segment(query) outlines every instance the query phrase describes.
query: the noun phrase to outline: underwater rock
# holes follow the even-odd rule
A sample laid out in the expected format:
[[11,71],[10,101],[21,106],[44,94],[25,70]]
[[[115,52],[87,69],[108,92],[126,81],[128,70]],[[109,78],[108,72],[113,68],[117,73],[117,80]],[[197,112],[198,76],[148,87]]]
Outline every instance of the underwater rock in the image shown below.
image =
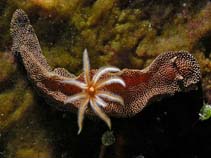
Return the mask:
[[115,143],[115,137],[113,131],[105,131],[107,132],[103,133],[101,140],[102,140],[102,144],[106,146],[109,146]]

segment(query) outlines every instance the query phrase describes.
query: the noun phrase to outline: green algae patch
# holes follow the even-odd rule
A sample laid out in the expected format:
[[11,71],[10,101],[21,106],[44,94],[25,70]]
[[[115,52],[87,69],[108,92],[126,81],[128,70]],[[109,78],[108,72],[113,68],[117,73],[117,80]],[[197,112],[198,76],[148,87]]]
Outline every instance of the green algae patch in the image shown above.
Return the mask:
[[33,103],[27,111],[27,113],[24,117],[24,119],[19,119],[13,126],[13,128],[10,128],[9,132],[7,132],[7,135],[5,143],[5,157],[10,158],[42,158],[40,157],[47,158],[52,158],[54,157],[53,146],[53,139],[51,135],[55,131],[47,129],[50,128],[55,125],[54,124],[48,114],[51,113],[51,112],[44,102],[34,101]]
[[211,105],[207,104],[204,103],[204,104],[200,111],[199,115],[199,119],[202,121],[208,120],[211,116]]
[[48,153],[49,152],[43,149],[42,150],[40,149],[36,150],[38,149],[30,148],[24,148],[19,150],[18,150],[15,155],[15,158],[52,158],[50,154]]
[[62,47],[56,47],[51,49],[45,48],[44,47],[43,52],[50,66],[54,68],[60,67],[65,68],[71,72],[73,72],[75,73],[79,71],[79,68],[81,64],[81,61],[78,59],[82,57],[80,56],[74,56],[72,55]]
[[[8,48],[10,47],[8,47],[11,42],[10,31],[9,33],[10,24],[11,16],[13,12],[13,11],[10,6],[6,7],[8,5],[4,5],[6,6],[2,8],[0,8],[0,51],[5,51],[5,48],[9,49]],[[2,5],[1,3],[0,1],[0,5]]]
[[22,88],[24,84],[23,80],[18,82],[16,88],[14,89],[7,90],[0,94],[0,103],[1,101],[0,110],[0,131],[5,130],[11,126],[13,124],[21,119],[24,115],[28,109],[33,103],[33,98],[32,93],[29,89],[25,88]]
[[5,148],[5,154],[7,158],[34,158],[42,158],[40,157],[47,158],[52,158],[53,156],[52,146],[49,144],[50,140],[49,140],[46,132],[39,124],[34,116],[30,116],[26,118],[30,120],[31,121],[23,121],[18,123],[15,128],[11,131],[10,131],[8,139],[9,141]]
[[65,14],[69,13],[69,14],[73,12],[78,6],[83,1],[79,0],[73,0],[69,1],[65,0],[46,0],[48,1],[44,0],[45,1],[41,0],[42,1],[34,0],[29,0],[31,1],[27,2],[28,3],[28,7],[26,8],[27,7],[23,4],[21,5],[22,7],[23,8],[30,9],[30,7],[34,7],[34,6],[38,7],[42,7],[41,8],[51,12],[55,12],[56,11],[60,13],[61,14]]
[[106,0],[108,1],[102,0],[97,0],[94,4],[92,8],[91,15],[88,20],[88,26],[94,25],[98,22],[100,22],[100,20],[103,16],[107,16],[105,15],[110,13],[109,12],[113,7],[113,6],[116,1],[117,0]]
[[[95,68],[100,66],[109,64],[124,68],[124,67],[141,69],[148,65],[156,56],[166,51],[172,51],[185,50],[189,51],[195,56],[199,56],[198,51],[202,54],[206,53],[206,60],[210,61],[208,46],[201,46],[201,42],[207,35],[209,40],[211,27],[210,20],[211,15],[210,11],[211,5],[204,2],[196,2],[196,5],[187,2],[183,7],[182,2],[174,5],[170,3],[162,4],[158,4],[155,2],[143,4],[139,2],[121,2],[114,0],[102,1],[104,0],[88,1],[77,0],[69,1],[58,1],[54,0],[46,1],[39,1],[31,0],[25,5],[24,1],[15,1],[8,3],[14,7],[20,7],[29,12],[29,16],[40,40],[43,45],[49,47],[43,51],[51,65],[54,67],[64,67],[73,72],[79,72],[80,62],[82,51],[87,47],[90,53],[90,57],[95,59],[92,64]],[[204,74],[208,72],[207,61],[199,60]],[[5,7],[5,12],[12,10]],[[60,54],[63,62],[59,61]],[[67,64],[67,60],[70,60],[70,65]],[[54,53],[49,53],[51,51]]]
[[3,82],[10,79],[13,74],[15,73],[16,69],[16,64],[13,63],[14,59],[8,52],[4,53],[0,53],[0,69],[1,67],[0,72],[0,82]]

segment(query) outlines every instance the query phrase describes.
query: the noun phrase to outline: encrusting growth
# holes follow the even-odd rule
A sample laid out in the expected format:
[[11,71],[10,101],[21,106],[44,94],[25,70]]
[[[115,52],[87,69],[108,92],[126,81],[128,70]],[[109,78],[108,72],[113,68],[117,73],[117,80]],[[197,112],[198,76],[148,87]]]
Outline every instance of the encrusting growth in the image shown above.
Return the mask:
[[90,103],[91,108],[92,108],[97,115],[104,121],[105,121],[109,128],[111,128],[111,122],[108,116],[104,113],[100,107],[105,108],[108,104],[102,99],[104,98],[108,100],[109,101],[113,101],[123,105],[124,103],[123,99],[119,96],[110,92],[103,90],[104,86],[109,85],[114,83],[119,84],[125,87],[126,85],[124,81],[119,77],[113,77],[106,79],[99,80],[105,74],[109,72],[118,72],[121,70],[115,67],[104,67],[99,69],[93,77],[94,78],[90,79],[90,67],[88,55],[87,51],[85,48],[83,55],[83,61],[84,79],[85,83],[78,81],[74,79],[68,79],[60,82],[62,83],[74,85],[78,87],[83,91],[67,98],[64,102],[65,104],[69,103],[73,103],[74,101],[79,100],[81,101],[81,106],[79,107],[78,114],[78,123],[79,129],[78,133],[79,135],[81,131],[83,126],[83,122],[84,114],[88,104]]

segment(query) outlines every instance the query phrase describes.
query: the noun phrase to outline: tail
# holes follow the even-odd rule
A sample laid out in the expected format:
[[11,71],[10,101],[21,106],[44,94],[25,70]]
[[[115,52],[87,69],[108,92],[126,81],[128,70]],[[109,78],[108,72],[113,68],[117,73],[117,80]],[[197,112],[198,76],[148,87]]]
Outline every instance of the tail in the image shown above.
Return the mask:
[[[44,68],[48,71],[52,70],[51,69],[46,60],[42,54],[39,42],[36,35],[34,30],[30,23],[30,21],[27,15],[23,10],[19,9],[17,9],[14,13],[11,21],[11,25],[10,32],[12,37],[13,43],[12,47],[12,51],[15,55],[19,55],[21,51],[21,48],[26,48],[28,53],[30,53],[30,56],[33,56],[39,63]],[[27,53],[24,53],[21,55],[27,55]],[[21,57],[24,58],[23,56]]]

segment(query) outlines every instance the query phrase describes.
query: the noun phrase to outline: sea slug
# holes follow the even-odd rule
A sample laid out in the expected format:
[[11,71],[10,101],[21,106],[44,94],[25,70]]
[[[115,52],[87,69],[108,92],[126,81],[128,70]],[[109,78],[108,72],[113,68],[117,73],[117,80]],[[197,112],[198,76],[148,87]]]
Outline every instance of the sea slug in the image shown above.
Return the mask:
[[[159,98],[168,95],[173,95],[178,92],[188,91],[190,89],[194,88],[201,79],[201,77],[199,65],[193,56],[189,53],[185,51],[170,52],[172,51],[159,55],[149,66],[142,70],[128,69],[124,69],[115,73],[107,73],[101,77],[105,79],[114,76],[122,78],[127,86],[125,87],[118,84],[106,85],[104,89],[118,95],[124,100],[124,106],[115,102],[108,102],[109,105],[103,108],[104,112],[109,116],[118,117],[131,117],[138,113],[151,101],[156,98]],[[28,77],[40,96],[44,97],[46,101],[53,105],[62,109],[67,109],[73,112],[77,112],[81,104],[77,102],[65,104],[63,103],[70,96],[79,93],[80,89],[76,86],[68,84],[61,83],[62,80],[73,79],[84,83],[83,74],[76,76],[70,73],[66,70],[62,68],[57,68],[53,70],[48,64],[42,53],[39,42],[27,16],[24,11],[17,9],[12,17],[11,26],[11,34],[13,41],[12,52],[20,58],[27,72]],[[88,108],[85,113],[88,115],[94,115],[93,111]],[[94,76],[97,70],[90,70],[90,76]]]

